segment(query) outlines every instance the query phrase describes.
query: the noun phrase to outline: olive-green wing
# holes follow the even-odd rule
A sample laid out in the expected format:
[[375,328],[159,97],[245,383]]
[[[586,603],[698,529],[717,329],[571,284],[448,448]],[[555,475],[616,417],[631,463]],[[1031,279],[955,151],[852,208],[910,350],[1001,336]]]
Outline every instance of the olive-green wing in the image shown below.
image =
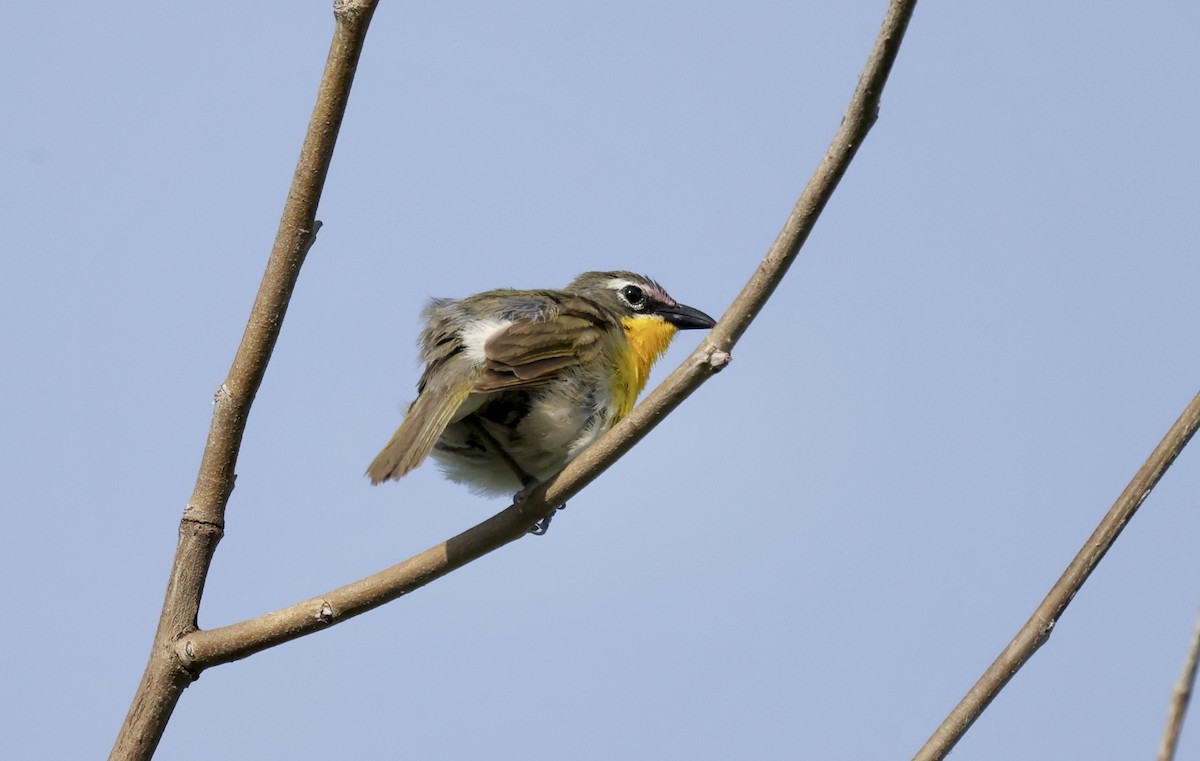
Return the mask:
[[563,369],[591,361],[600,350],[606,329],[596,316],[585,314],[560,314],[548,320],[515,322],[491,335],[484,346],[485,361],[482,371],[474,385],[474,392],[482,393],[537,385],[547,382]]

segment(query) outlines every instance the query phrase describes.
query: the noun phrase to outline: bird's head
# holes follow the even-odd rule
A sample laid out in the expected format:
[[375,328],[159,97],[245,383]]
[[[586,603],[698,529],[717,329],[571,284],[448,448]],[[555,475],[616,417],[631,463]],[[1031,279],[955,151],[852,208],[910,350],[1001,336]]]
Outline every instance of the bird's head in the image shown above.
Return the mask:
[[715,320],[700,310],[677,302],[654,280],[646,276],[624,271],[588,272],[577,277],[567,286],[566,290],[598,301],[621,315],[623,322],[641,322],[647,319],[662,323],[674,329],[693,329],[710,328],[715,325]]
[[624,404],[621,415],[628,411],[648,380],[650,369],[666,350],[678,329],[709,329],[716,324],[713,318],[700,310],[677,302],[652,278],[625,271],[583,273],[567,286],[566,290],[600,303],[618,316],[631,351],[623,358],[625,372],[617,374],[628,386],[623,395]]

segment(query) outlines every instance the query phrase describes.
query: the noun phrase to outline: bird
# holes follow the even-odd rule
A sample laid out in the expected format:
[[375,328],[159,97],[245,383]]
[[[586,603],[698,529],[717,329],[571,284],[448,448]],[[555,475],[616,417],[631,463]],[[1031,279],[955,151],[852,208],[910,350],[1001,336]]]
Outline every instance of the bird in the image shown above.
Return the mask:
[[[675,301],[654,279],[627,271],[600,271],[581,274],[560,290],[496,289],[460,299],[432,298],[422,315],[426,323],[419,337],[420,354],[425,366],[417,385],[418,393],[398,428],[365,472],[372,484],[401,478],[432,456],[448,478],[484,495],[513,494],[518,498],[565,466],[631,411],[654,366],[679,330],[712,328],[716,323],[707,313]],[[550,518],[543,518],[530,531],[543,534]]]

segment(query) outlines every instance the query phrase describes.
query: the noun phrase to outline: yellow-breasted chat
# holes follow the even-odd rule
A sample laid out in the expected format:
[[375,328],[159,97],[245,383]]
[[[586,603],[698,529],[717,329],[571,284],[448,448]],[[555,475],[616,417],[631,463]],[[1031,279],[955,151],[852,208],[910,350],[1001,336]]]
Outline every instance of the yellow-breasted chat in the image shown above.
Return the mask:
[[653,367],[679,329],[711,328],[716,322],[704,312],[677,302],[651,278],[624,271],[583,273],[561,290],[492,290],[462,299],[433,299],[423,314],[426,322],[419,341],[425,368],[418,384],[418,395],[397,430],[366,471],[372,483],[401,478],[431,455],[451,480],[463,483],[480,493],[510,493],[530,487],[555,473],[631,411]]

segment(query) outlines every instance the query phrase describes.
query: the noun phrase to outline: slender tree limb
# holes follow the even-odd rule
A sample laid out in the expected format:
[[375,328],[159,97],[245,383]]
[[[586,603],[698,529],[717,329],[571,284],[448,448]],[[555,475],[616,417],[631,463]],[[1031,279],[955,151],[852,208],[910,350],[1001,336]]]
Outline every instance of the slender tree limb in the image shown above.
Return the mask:
[[1174,761],[1183,722],[1191,696],[1200,662],[1200,617],[1198,617],[1192,636],[1182,672],[1172,691],[1167,721],[1161,741],[1157,761]]
[[197,627],[197,613],[212,558],[223,533],[225,509],[234,486],[236,464],[250,408],[261,383],[306,254],[314,242],[317,225],[315,215],[366,32],[375,6],[374,0],[335,2],[335,31],[320,88],[281,219],[278,233],[245,331],[228,374],[215,396],[214,412],[193,495],[184,509],[176,552],[168,582],[163,607],[146,669],[110,755],[110,761],[150,760],[182,691],[198,674],[177,657],[174,642]]
[[388,569],[280,611],[208,631],[191,631],[175,645],[180,659],[194,672],[244,657],[277,644],[295,639],[362,613],[412,591],[526,534],[528,527],[576,494],[633,446],[700,385],[730,362],[730,352],[778,285],[878,116],[880,97],[916,4],[915,0],[892,0],[875,44],[839,130],[771,248],[740,293],[702,344],[648,396],[631,414],[561,471],[512,506],[453,538]]
[[1048,638],[1066,608],[1149,494],[1200,426],[1200,394],[1196,394],[1133,478],[1030,618],[914,757],[915,761],[931,761],[944,758],[1007,683]]

